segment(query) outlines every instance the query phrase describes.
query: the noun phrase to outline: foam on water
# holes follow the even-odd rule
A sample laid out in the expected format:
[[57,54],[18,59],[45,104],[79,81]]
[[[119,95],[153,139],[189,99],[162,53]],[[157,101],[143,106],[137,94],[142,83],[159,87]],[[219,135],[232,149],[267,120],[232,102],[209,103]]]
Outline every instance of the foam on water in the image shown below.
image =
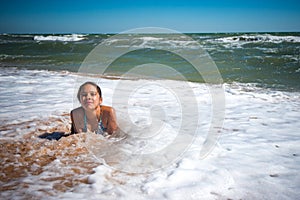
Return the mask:
[[1,109],[0,113],[1,121],[1,125],[13,123],[21,123],[30,119],[34,120],[35,119],[46,118],[57,112],[68,112],[72,107],[72,98],[66,97],[74,92],[74,76],[66,72],[65,73],[61,73],[45,71],[40,71],[18,70],[14,68],[3,68],[1,70],[0,89]]
[[249,35],[233,36],[221,38],[216,39],[216,41],[219,41],[225,43],[241,43],[245,44],[246,43],[259,43],[264,42],[275,43],[275,44],[284,42],[299,43],[300,43],[300,37],[298,36],[276,36],[268,34],[262,34],[264,35],[257,34],[259,35]]
[[[138,35],[134,35],[134,39],[130,42],[131,47],[142,48],[153,48],[154,45],[157,48],[163,47],[167,47],[173,49],[184,46],[186,47],[193,48],[199,48],[199,44],[195,41],[191,41],[189,37],[187,35],[186,37],[175,35],[173,36],[161,34],[155,34],[148,36]],[[128,41],[130,41],[131,35],[127,35],[127,39],[121,38],[110,39],[105,41],[105,39],[102,44],[105,45],[113,45],[118,47],[122,47],[124,44],[128,46]]]
[[[236,199],[252,198],[259,199],[279,199],[283,198],[294,199],[299,195],[297,188],[300,184],[297,169],[300,161],[298,144],[300,139],[298,133],[300,129],[298,109],[300,105],[298,93],[286,93],[274,91],[267,91],[250,84],[244,85],[235,83],[234,85],[226,85],[227,113],[222,132],[222,136],[213,152],[203,160],[199,160],[198,155],[203,141],[199,136],[183,158],[166,169],[145,175],[136,175],[133,179],[132,175],[115,171],[103,166],[96,168],[96,173],[90,176],[92,183],[93,199],[102,198],[111,199],[115,198],[164,199]],[[65,194],[67,198],[71,194]]]
[[[205,84],[189,83],[194,92],[198,105],[199,117],[199,127],[192,143],[181,156],[164,167],[148,173],[131,173],[121,170],[118,162],[123,161],[126,152],[119,149],[148,153],[169,144],[177,129],[181,119],[177,114],[180,110],[177,100],[168,89],[161,87],[169,81],[159,80],[153,81],[147,86],[143,80],[125,80],[126,85],[141,85],[131,95],[127,105],[118,105],[113,96],[119,80],[85,77],[67,73],[19,70],[12,68],[1,69],[1,153],[1,197],[7,199],[42,198],[53,199],[134,199],[295,199],[299,197],[300,176],[298,172],[300,161],[299,141],[300,121],[300,94],[296,92],[285,92],[257,87],[255,84],[244,84],[238,83],[224,84],[226,99],[226,114],[223,127],[218,127],[221,135],[213,151],[203,159],[198,159],[211,119],[211,96]],[[115,105],[120,125],[128,137],[107,138],[92,134],[81,134],[68,136],[70,122],[68,112],[79,104],[72,98],[77,91],[77,85],[86,80],[98,82],[103,91],[105,105]],[[157,119],[165,118],[164,134],[151,137],[146,140],[136,140],[133,132],[146,125],[151,125]],[[172,82],[186,95],[183,87],[177,81]],[[143,162],[130,163],[134,166],[145,167]],[[164,108],[165,115],[161,116],[158,107]],[[151,161],[156,163],[163,156]],[[188,130],[186,137],[193,136]],[[136,125],[134,129],[128,121]],[[125,90],[119,94],[127,94]],[[131,116],[123,119],[122,116]],[[178,147],[183,144],[178,142]]]
[[74,34],[70,34],[72,35],[61,35],[63,36],[55,35],[38,35],[34,36],[34,40],[39,41],[61,41],[65,42],[76,41],[85,40],[84,35]]

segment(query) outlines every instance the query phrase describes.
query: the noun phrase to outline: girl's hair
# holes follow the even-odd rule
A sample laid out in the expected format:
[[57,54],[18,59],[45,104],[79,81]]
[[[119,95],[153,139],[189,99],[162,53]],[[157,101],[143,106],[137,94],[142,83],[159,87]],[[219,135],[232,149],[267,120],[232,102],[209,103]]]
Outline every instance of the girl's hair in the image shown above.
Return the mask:
[[88,81],[89,82],[86,82],[80,86],[78,91],[77,96],[77,97],[80,102],[80,92],[81,90],[84,86],[89,84],[95,86],[97,88],[97,92],[99,93],[100,98],[102,98],[102,93],[100,88],[96,83]]

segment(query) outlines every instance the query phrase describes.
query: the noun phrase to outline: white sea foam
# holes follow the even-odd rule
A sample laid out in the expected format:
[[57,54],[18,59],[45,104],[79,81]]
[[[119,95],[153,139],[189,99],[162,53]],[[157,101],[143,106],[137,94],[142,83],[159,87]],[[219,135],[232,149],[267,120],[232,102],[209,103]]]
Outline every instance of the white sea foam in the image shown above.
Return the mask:
[[110,46],[113,45],[117,47],[123,47],[123,46],[127,47],[129,46],[139,48],[151,48],[155,47],[157,48],[166,47],[174,49],[180,47],[199,48],[199,43],[195,41],[193,41],[189,38],[188,37],[184,38],[183,36],[179,37],[167,35],[165,35],[165,38],[163,34],[161,35],[156,36],[128,35],[121,35],[117,37],[112,39],[104,40],[102,44]]
[[[51,193],[52,196],[43,197],[49,199],[82,199],[87,197],[91,199],[252,199],[295,199],[299,198],[300,177],[299,173],[300,157],[299,145],[300,117],[300,94],[296,92],[284,92],[256,87],[254,84],[244,84],[238,83],[224,84],[226,99],[226,114],[224,124],[220,129],[221,135],[213,151],[203,159],[198,159],[211,119],[211,96],[205,84],[189,83],[196,96],[199,112],[199,129],[192,143],[178,160],[169,163],[165,168],[146,174],[135,174],[123,172],[109,163],[100,165],[94,169],[94,173],[88,177],[89,185],[83,183],[66,192]],[[116,102],[112,98],[118,80],[101,79],[85,77],[65,73],[42,71],[30,71],[7,68],[1,70],[1,95],[1,123],[10,124],[11,121],[21,121],[54,115],[64,112],[69,112],[74,106],[73,97],[77,90],[77,85],[83,81],[90,80],[98,82],[103,91],[105,104],[112,105]],[[151,103],[159,103],[166,113],[166,130],[176,130],[178,120],[177,115],[178,110],[177,99],[173,98],[166,88],[159,87],[167,81],[156,82],[143,88],[143,80],[126,80],[126,83],[141,86],[132,93],[127,105],[117,106],[117,111],[121,117],[127,108],[130,108],[130,117],[135,123],[144,125],[151,122]],[[41,181],[39,177],[51,177],[51,173],[59,173],[51,169],[70,170],[61,168],[60,160],[55,160],[47,166],[41,175],[24,178],[23,181],[28,183],[29,187],[14,191],[14,195],[29,194],[39,194],[41,190],[52,190],[52,182]],[[172,136],[167,133],[162,137],[152,137],[153,141],[131,141],[127,139],[117,142],[115,147],[121,146],[128,149],[145,150],[158,149],[172,141]],[[8,197],[11,193],[7,191],[1,191],[2,197]],[[108,152],[115,149],[103,147]],[[185,87],[182,91],[185,96]],[[109,144],[111,140],[105,139]],[[152,162],[157,162],[161,157]]]
[[[168,168],[146,176],[138,176],[132,178],[125,174],[113,175],[119,181],[126,181],[121,185],[117,185],[113,182],[103,179],[103,177],[112,177],[113,173],[102,167],[97,168],[95,173],[92,177],[102,182],[93,182],[95,198],[111,198],[110,195],[115,194],[114,198],[125,198],[129,196],[134,198],[151,199],[243,199],[251,198],[260,199],[279,199],[283,198],[294,199],[300,194],[296,188],[300,185],[297,167],[300,163],[299,156],[299,149],[297,145],[299,141],[298,133],[300,129],[298,112],[296,108],[300,107],[299,94],[286,94],[282,92],[264,90],[251,85],[234,84],[226,86],[227,112],[221,137],[215,149],[204,161],[197,158],[201,145],[201,137],[197,138],[183,159]],[[283,110],[285,114],[282,118]],[[127,191],[123,193],[119,191]]]
[[224,44],[225,47],[229,47],[233,46],[240,47],[245,44],[252,43],[274,43],[276,44],[285,42],[296,43],[300,43],[300,37],[298,36],[276,36],[268,34],[260,34],[256,35],[245,35],[233,36],[225,37],[214,39],[208,40],[212,42],[216,41]]
[[69,111],[72,107],[72,99],[66,98],[65,94],[72,94],[74,89],[74,77],[66,73],[60,73],[45,71],[39,71],[19,70],[12,68],[1,68],[0,90],[1,106],[0,116],[2,123],[20,123],[29,119],[36,118],[46,118],[57,111]]
[[70,34],[72,35],[61,35],[63,36],[55,35],[40,35],[34,36],[34,40],[39,41],[61,41],[65,42],[76,41],[85,40],[84,35],[74,34]]

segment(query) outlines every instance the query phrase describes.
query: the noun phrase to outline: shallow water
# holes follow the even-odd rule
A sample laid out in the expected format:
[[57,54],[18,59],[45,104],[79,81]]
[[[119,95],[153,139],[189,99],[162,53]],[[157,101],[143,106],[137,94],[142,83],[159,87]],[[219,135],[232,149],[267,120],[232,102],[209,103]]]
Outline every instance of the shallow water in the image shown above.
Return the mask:
[[[168,81],[145,82],[141,80],[124,80],[125,85],[138,86],[132,93],[132,86],[115,95],[115,89],[119,80],[87,77],[63,72],[20,70],[13,68],[6,68],[1,70],[1,112],[1,123],[0,127],[1,141],[1,178],[1,199],[82,199],[88,197],[92,199],[244,199],[296,199],[299,195],[300,178],[298,172],[300,161],[299,136],[300,126],[299,119],[300,101],[298,92],[287,92],[258,87],[254,84],[231,83],[223,85],[225,93],[225,116],[223,126],[217,128],[219,132],[215,146],[205,158],[200,156],[213,114],[211,110],[212,98],[207,85],[199,83],[187,83],[193,89],[198,109],[198,116],[178,115],[183,108],[190,109],[189,105],[182,104],[171,89],[183,87],[180,83],[170,81],[175,87],[170,89]],[[78,84],[87,79],[97,82],[103,88],[104,104],[116,106],[120,126],[127,135],[108,138],[92,134],[67,135],[70,129],[69,111],[78,105],[75,96]],[[174,142],[174,135],[177,131],[182,117],[198,119],[198,128],[195,133],[187,129],[185,135],[192,140],[181,140]],[[154,152],[169,147],[180,148],[185,151],[174,159],[169,159],[168,151],[156,158]],[[126,104],[119,105],[120,99],[113,98],[130,93]],[[129,155],[148,155],[146,162],[142,159],[127,159]],[[141,171],[136,168],[145,169],[147,173],[133,173]],[[155,169],[149,171],[145,163]],[[145,127],[155,131],[144,132]],[[153,99],[151,94],[155,94],[158,99]],[[155,136],[148,133],[160,133]]]

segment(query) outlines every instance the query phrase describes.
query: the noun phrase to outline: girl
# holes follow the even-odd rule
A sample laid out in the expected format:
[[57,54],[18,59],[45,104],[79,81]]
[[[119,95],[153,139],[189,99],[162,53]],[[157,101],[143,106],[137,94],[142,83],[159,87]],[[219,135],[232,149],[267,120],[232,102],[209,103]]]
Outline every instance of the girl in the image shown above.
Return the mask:
[[103,134],[105,131],[109,134],[113,134],[118,129],[117,125],[115,112],[112,107],[108,106],[101,105],[102,101],[102,95],[100,87],[96,84],[92,82],[87,82],[81,85],[78,91],[77,97],[80,103],[81,103],[81,107],[75,109],[71,111],[71,116],[72,126],[71,133],[88,132],[94,132],[98,134]]

